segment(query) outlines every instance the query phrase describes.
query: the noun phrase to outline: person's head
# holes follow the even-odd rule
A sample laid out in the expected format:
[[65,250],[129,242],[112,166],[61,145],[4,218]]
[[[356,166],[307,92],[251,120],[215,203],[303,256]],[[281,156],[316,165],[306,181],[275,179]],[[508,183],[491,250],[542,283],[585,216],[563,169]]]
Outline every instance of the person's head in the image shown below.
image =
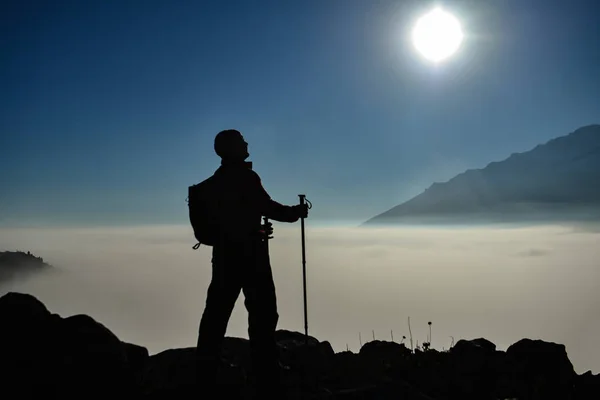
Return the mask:
[[217,155],[227,161],[242,161],[249,157],[248,148],[248,144],[240,132],[236,130],[231,129],[229,130],[223,130],[216,135],[214,143],[214,149]]

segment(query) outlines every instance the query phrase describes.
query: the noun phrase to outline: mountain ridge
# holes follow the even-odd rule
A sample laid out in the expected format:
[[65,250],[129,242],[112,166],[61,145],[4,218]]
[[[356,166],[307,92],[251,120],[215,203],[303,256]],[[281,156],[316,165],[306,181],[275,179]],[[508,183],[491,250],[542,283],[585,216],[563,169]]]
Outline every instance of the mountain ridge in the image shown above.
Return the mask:
[[25,252],[17,250],[18,251],[0,251],[0,282],[12,279],[19,276],[25,276],[29,274],[48,269],[52,267],[50,264],[46,263],[42,257],[37,257],[29,251]]
[[478,169],[468,169],[445,182],[435,182],[418,195],[366,221],[363,225],[384,224],[407,222],[448,222],[452,221],[487,222],[528,218],[535,220],[553,219],[559,216],[568,219],[586,218],[590,211],[600,219],[600,212],[596,214],[596,208],[600,209],[600,176],[600,124],[591,124],[579,128],[569,134],[552,139],[524,152],[516,152],[501,161],[493,161]]

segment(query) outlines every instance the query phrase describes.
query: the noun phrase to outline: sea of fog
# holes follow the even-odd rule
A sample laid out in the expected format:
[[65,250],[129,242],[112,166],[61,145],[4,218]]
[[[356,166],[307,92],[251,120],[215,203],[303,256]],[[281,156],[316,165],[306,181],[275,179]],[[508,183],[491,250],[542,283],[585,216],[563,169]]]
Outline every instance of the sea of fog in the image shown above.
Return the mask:
[[[429,332],[428,321],[432,322],[432,348],[447,349],[453,340],[486,337],[503,350],[521,338],[536,338],[564,344],[577,372],[600,372],[600,239],[600,232],[557,226],[441,229],[432,227],[388,228],[313,227],[307,220],[306,241],[309,333],[321,340],[329,340],[336,351],[359,349],[359,332],[363,343],[373,338],[389,340],[393,332],[396,342],[409,335],[407,320],[410,316],[414,343],[426,341]],[[29,250],[55,266],[54,270],[24,280],[0,283],[0,296],[12,290],[33,294],[46,304],[50,310],[63,316],[85,313],[104,324],[123,340],[146,346],[153,354],[168,348],[194,346],[210,276],[210,248],[192,249],[194,242],[189,226],[146,226],[122,228],[0,228],[0,250]],[[275,237],[271,242],[271,258],[277,290],[280,318],[278,328],[303,331],[302,275],[300,226],[275,223]],[[247,315],[241,293],[228,328],[228,336],[247,337]]]

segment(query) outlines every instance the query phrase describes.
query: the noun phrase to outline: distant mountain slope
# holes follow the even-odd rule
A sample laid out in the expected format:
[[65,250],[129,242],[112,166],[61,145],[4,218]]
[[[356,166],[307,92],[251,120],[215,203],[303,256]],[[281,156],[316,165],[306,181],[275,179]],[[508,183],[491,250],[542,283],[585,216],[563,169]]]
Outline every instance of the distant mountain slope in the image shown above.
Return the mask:
[[6,251],[4,252],[0,252],[0,282],[6,280],[13,278],[17,276],[26,274],[46,269],[50,267],[41,257],[37,257],[29,252],[15,251]]
[[552,140],[524,153],[514,153],[504,161],[491,163],[482,169],[468,170],[444,183],[436,183],[414,198],[366,221],[364,225],[407,223],[476,222],[538,220],[600,218],[600,125],[588,125],[567,135]]

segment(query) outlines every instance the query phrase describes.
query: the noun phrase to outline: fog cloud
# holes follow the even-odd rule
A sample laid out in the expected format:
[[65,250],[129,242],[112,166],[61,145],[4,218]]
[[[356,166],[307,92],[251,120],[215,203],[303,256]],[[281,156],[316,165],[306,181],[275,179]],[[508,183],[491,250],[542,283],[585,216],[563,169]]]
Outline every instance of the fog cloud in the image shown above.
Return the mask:
[[[373,338],[390,340],[392,330],[396,340],[408,335],[407,319],[410,315],[414,342],[427,340],[428,321],[432,322],[432,346],[437,349],[448,348],[452,339],[486,337],[503,350],[521,338],[536,338],[565,344],[570,358],[578,372],[600,372],[600,350],[596,344],[600,326],[597,316],[600,309],[600,232],[592,230],[575,230],[563,227],[495,228],[369,228],[311,227],[309,221],[306,229],[309,331],[320,340],[329,340],[337,351],[359,348],[359,331],[364,342]],[[145,227],[112,228],[0,229],[0,250],[29,250],[55,266],[55,271],[40,274],[24,281],[0,283],[0,295],[10,291],[30,292],[45,303],[50,310],[64,316],[80,313],[89,314],[124,340],[147,346],[152,353],[175,347],[194,346],[210,276],[210,248],[191,249],[195,242],[188,226],[149,226]],[[278,328],[303,331],[302,270],[299,226],[275,223],[275,236],[270,245],[280,316]],[[247,316],[241,293],[226,334],[247,338]]]

